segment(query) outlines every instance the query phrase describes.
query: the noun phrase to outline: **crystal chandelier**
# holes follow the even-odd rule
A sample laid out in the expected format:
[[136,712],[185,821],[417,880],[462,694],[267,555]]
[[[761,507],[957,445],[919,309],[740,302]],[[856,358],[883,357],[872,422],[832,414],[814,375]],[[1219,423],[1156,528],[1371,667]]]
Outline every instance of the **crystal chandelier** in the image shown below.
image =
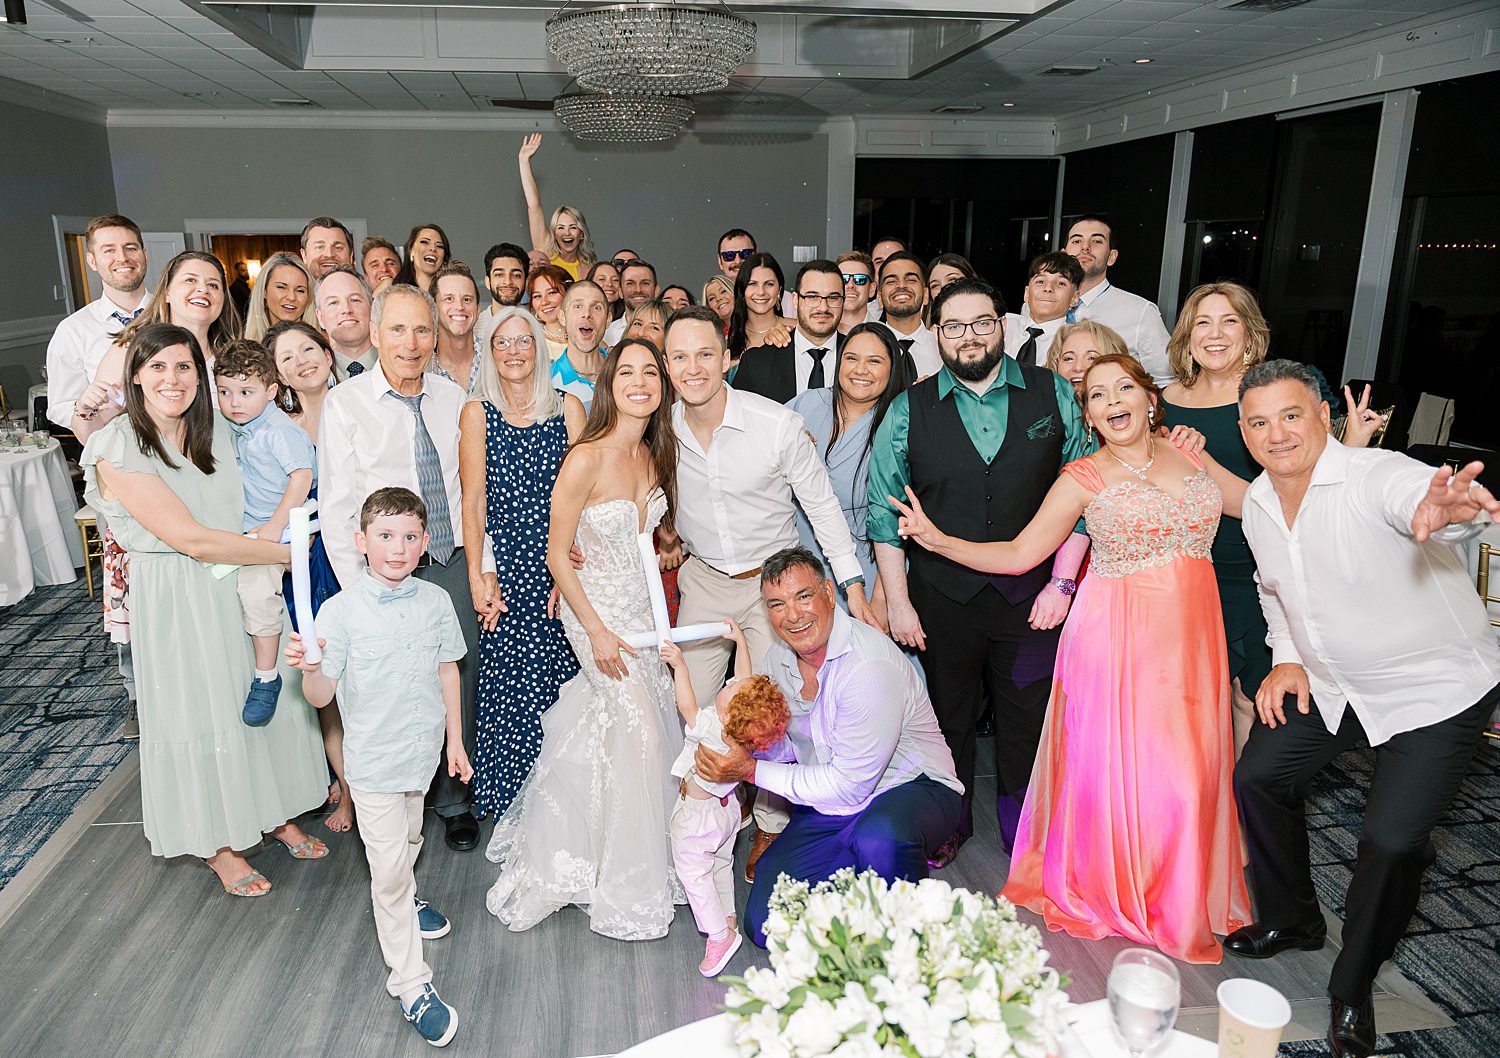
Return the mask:
[[693,113],[690,101],[679,96],[629,93],[603,93],[599,94],[566,94],[554,99],[554,112],[565,128],[580,140],[607,142],[648,142],[672,139],[679,133]]
[[679,95],[717,91],[727,87],[732,74],[755,51],[756,23],[731,12],[722,2],[714,6],[695,6],[673,3],[623,3],[571,9],[571,0],[546,22],[548,48],[583,87],[597,91]]

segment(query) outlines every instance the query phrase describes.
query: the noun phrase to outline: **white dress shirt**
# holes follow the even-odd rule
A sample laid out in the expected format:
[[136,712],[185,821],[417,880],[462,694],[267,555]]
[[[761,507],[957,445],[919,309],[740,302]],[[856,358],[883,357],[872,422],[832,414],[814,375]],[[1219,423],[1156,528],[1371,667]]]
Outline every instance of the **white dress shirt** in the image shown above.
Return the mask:
[[688,552],[723,574],[733,576],[756,569],[778,550],[799,544],[794,497],[804,510],[838,583],[863,575],[848,527],[822,461],[811,440],[802,417],[778,402],[726,386],[725,413],[705,453],[685,419],[685,403],[677,401],[672,411],[679,451],[675,526]]
[[1248,488],[1242,526],[1256,558],[1259,590],[1275,664],[1298,663],[1306,669],[1316,705],[1329,732],[1336,732],[1347,703],[1361,723],[1372,746],[1397,734],[1437,723],[1469,708],[1500,681],[1500,652],[1482,606],[1454,544],[1479,533],[1485,520],[1446,528],[1420,544],[1410,536],[1410,519],[1429,487],[1434,469],[1392,451],[1348,448],[1330,438],[1289,531],[1270,476],[1262,472]]
[[1031,362],[1033,366],[1045,367],[1050,349],[1058,331],[1067,323],[1066,316],[1042,323],[1036,323],[1031,320],[1028,309],[1020,313],[1007,313],[1004,319],[1004,343],[1006,355],[1019,359],[1019,353],[1030,336],[1028,328],[1039,328],[1041,333],[1037,337],[1036,354]]
[[128,318],[148,300],[149,293],[143,285],[138,305],[131,309],[123,309],[105,296],[78,309],[59,324],[49,342],[46,355],[48,401],[46,413],[48,419],[64,429],[71,430],[76,401],[93,379],[104,356],[125,325],[110,316],[117,311]]
[[795,362],[794,367],[797,394],[801,394],[810,388],[809,381],[816,361],[809,351],[814,348],[823,348],[827,350],[823,358],[824,379],[821,388],[832,385],[838,357],[838,346],[840,338],[837,332],[821,343],[815,343],[796,328],[793,334],[793,342]]
[[1176,381],[1167,357],[1167,344],[1170,336],[1157,306],[1144,298],[1115,287],[1106,279],[1092,290],[1080,295],[1080,302],[1073,314],[1076,320],[1091,319],[1110,327],[1120,335],[1131,354],[1138,359],[1158,384],[1163,386]]
[[924,775],[962,795],[964,791],[920,674],[892,640],[836,608],[825,657],[818,671],[816,697],[810,702],[801,697],[803,684],[795,652],[779,638],[769,649],[760,667],[778,685],[787,701],[791,715],[786,738],[766,752],[756,766],[755,783],[759,787],[827,815],[852,815],[865,809],[876,796]]
[[[377,489],[389,486],[404,486],[421,496],[415,457],[415,418],[409,407],[398,400],[379,362],[374,368],[335,386],[325,399],[317,447],[320,519],[325,548],[335,573],[343,587],[357,583],[366,563],[354,544],[354,534],[359,528],[359,511],[366,498]],[[460,413],[466,398],[463,389],[453,382],[424,371],[422,417],[439,456],[456,546],[462,547],[462,521],[458,450]]]
[[909,339],[913,342],[908,349],[913,361],[919,379],[937,373],[943,365],[937,344],[936,332],[921,324],[910,336],[902,334],[885,321],[878,321],[890,331],[898,343]]
[[618,319],[613,321],[607,326],[602,340],[601,347],[607,355],[624,336],[627,327],[628,313]]

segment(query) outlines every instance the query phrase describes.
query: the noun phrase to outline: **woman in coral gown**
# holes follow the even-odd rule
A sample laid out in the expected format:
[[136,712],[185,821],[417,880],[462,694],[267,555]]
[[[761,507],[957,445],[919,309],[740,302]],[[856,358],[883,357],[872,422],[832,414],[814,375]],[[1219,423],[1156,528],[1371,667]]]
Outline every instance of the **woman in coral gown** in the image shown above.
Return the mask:
[[1021,573],[1054,552],[1083,515],[1094,553],[1062,634],[1047,717],[1003,896],[1042,915],[1050,928],[1088,939],[1120,935],[1186,962],[1220,962],[1217,939],[1251,920],[1232,784],[1233,748],[1226,648],[1210,551],[1221,512],[1238,515],[1246,484],[1205,456],[1184,452],[1158,436],[1160,392],[1132,356],[1108,355],[1088,367],[1082,395],[1086,419],[1103,440],[1099,452],[1067,465],[1035,518],[1013,542],[977,543],[949,538],[932,526],[913,497],[901,523],[903,535],[966,566],[997,573]]

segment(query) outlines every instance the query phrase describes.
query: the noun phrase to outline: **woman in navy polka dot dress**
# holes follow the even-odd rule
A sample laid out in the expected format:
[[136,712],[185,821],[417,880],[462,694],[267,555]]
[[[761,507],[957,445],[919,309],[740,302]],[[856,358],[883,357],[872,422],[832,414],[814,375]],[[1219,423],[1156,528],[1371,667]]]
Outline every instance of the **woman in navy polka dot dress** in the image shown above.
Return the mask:
[[[542,327],[528,311],[518,308],[503,311],[491,338],[490,354],[480,359],[476,388],[462,412],[460,452],[464,539],[476,614],[482,623],[475,745],[468,749],[474,769],[471,792],[478,816],[503,814],[527,777],[543,743],[541,716],[556,700],[559,688],[579,670],[559,622],[545,613],[552,583],[545,561],[552,487],[568,443],[581,432],[586,414],[578,399],[552,389]],[[486,536],[492,548],[497,572],[487,573],[481,568]]]

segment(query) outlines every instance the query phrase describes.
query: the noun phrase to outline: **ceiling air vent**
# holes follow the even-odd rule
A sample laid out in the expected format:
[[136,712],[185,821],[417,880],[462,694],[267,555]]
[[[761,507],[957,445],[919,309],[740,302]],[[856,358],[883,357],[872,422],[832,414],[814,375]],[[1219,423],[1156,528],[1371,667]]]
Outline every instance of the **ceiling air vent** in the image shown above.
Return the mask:
[[526,99],[510,99],[494,97],[485,97],[489,105],[496,108],[512,109],[530,111],[542,111],[551,112],[553,108],[553,101],[549,99],[536,100]]
[[932,108],[932,113],[937,114],[970,114],[978,112],[984,109],[984,106],[980,104],[951,104]]
[[1041,72],[1043,76],[1069,77],[1085,76],[1097,71],[1100,66],[1083,64],[1057,64]]
[[1275,12],[1298,6],[1310,2],[1310,0],[1216,0],[1215,6],[1221,9],[1260,14]]
[[303,98],[283,97],[281,98],[271,98],[268,102],[274,106],[289,108],[314,108],[318,106],[314,101]]

